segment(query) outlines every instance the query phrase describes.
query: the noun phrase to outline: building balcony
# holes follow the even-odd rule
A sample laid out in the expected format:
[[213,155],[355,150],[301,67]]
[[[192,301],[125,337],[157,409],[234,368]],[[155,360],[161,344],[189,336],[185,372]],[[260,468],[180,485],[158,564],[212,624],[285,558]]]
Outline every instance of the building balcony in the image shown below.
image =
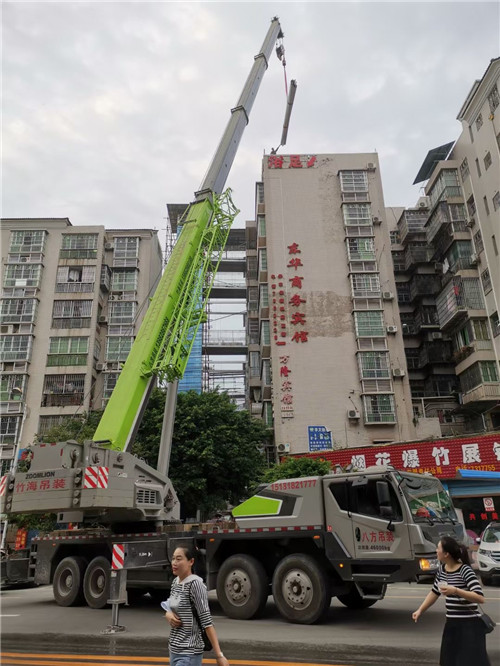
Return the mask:
[[419,368],[422,368],[429,364],[449,363],[452,361],[451,344],[449,343],[432,343],[422,347],[419,356]]
[[423,297],[429,297],[438,294],[441,287],[440,278],[436,275],[414,275],[410,282],[410,301]]
[[436,303],[440,328],[444,330],[453,327],[468,316],[469,311],[473,310],[476,316],[485,316],[484,309],[484,301],[481,292],[478,278],[467,278],[465,279],[460,276],[454,276],[437,296]]
[[420,264],[425,264],[429,263],[432,259],[434,252],[433,248],[427,247],[413,247],[411,246],[406,249],[405,254],[405,270],[409,270],[414,267]]
[[403,215],[398,225],[400,243],[404,244],[407,239],[416,235],[425,234],[425,226],[427,219],[427,210],[406,210]]
[[11,414],[20,414],[24,412],[24,408],[25,404],[24,401],[18,400],[8,400],[0,402],[0,413],[4,416]]
[[464,405],[475,402],[488,401],[497,401],[500,397],[500,383],[489,383],[487,384],[482,384],[466,393],[462,394],[462,401]]

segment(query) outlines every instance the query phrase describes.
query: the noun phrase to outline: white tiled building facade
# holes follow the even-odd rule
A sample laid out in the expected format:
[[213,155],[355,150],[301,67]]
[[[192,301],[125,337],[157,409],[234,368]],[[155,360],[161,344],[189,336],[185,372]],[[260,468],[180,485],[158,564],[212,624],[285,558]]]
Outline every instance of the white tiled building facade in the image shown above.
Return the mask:
[[2,274],[0,313],[1,334],[0,351],[1,381],[0,454],[4,471],[10,467],[16,452],[68,417],[102,408],[115,384],[121,365],[126,358],[152,292],[161,275],[162,265],[161,250],[155,230],[107,230],[102,226],[72,226],[67,218],[57,219],[5,219],[1,220]]

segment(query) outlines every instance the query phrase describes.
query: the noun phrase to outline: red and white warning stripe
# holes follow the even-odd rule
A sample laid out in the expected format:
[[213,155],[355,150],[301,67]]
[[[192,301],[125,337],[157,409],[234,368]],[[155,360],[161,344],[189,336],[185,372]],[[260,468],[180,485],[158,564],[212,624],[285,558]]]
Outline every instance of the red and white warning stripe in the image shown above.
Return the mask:
[[109,467],[100,466],[85,467],[84,481],[83,488],[108,488]]
[[114,544],[112,554],[112,569],[114,570],[123,569],[124,565],[124,544]]
[[4,475],[6,476],[1,477],[0,482],[0,496],[2,496],[5,494],[6,490],[8,475]]

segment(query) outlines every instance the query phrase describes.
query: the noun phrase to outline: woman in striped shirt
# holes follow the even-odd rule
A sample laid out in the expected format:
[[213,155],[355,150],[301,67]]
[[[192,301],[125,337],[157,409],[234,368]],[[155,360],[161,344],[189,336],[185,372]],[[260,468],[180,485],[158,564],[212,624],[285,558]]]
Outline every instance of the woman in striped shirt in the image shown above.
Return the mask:
[[[191,572],[194,564],[194,552],[188,547],[178,547],[174,552],[171,563],[173,572],[176,577],[172,583],[169,600],[162,603],[162,607],[166,612],[165,616],[171,627],[169,642],[170,666],[201,666],[202,662],[204,646],[201,628],[204,628],[214,650],[218,666],[229,666],[228,662],[221,651],[215,629],[213,625],[208,604],[207,591],[202,579]],[[196,618],[192,610],[196,609]]]
[[470,565],[466,547],[458,543],[452,537],[444,536],[437,546],[437,556],[442,566],[437,573],[431,590],[418,609],[411,615],[416,623],[419,618],[429,607],[433,605],[441,594],[445,596],[446,610],[446,622],[441,643],[440,666],[491,666],[487,655],[484,625],[481,620],[478,605],[484,603],[484,597],[481,586]]

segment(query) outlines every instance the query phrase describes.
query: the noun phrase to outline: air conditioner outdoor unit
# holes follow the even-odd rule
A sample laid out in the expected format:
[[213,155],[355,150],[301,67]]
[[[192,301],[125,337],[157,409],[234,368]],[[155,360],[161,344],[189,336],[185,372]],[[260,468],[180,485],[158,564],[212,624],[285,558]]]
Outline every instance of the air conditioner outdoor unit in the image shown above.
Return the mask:
[[114,247],[113,243],[109,242],[106,242],[104,246],[105,248],[105,250],[113,250],[114,248]]
[[103,371],[107,369],[107,365],[104,363],[99,362],[97,363],[96,364],[96,370],[99,371]]
[[372,223],[375,225],[380,225],[382,221],[379,217],[375,216],[373,217],[372,218]]
[[98,319],[98,322],[103,324],[106,323],[107,323],[107,316],[105,315],[100,315]]
[[290,451],[290,444],[288,443],[281,443],[277,445],[277,449],[278,453],[289,453]]
[[478,264],[479,260],[478,254],[474,253],[470,255],[470,264],[471,266],[475,266]]
[[347,411],[347,418],[350,419],[356,420],[360,419],[360,413],[358,410],[354,409],[350,409],[348,410]]
[[443,263],[439,262],[435,262],[434,265],[434,271],[437,273],[443,273]]
[[397,326],[393,325],[389,325],[388,327],[387,325],[387,333],[393,334],[397,333]]
[[367,163],[366,169],[371,171],[375,170],[375,164],[371,162]]
[[425,202],[420,202],[419,205],[420,208],[425,208],[427,207],[427,203]]
[[382,293],[382,296],[383,300],[393,300],[394,296],[392,292],[388,291],[386,291]]
[[443,335],[442,332],[438,332],[440,331],[436,332],[432,332],[431,335],[433,340],[443,339]]
[[394,368],[393,371],[393,377],[404,377],[405,375],[406,374],[404,369],[396,368]]

